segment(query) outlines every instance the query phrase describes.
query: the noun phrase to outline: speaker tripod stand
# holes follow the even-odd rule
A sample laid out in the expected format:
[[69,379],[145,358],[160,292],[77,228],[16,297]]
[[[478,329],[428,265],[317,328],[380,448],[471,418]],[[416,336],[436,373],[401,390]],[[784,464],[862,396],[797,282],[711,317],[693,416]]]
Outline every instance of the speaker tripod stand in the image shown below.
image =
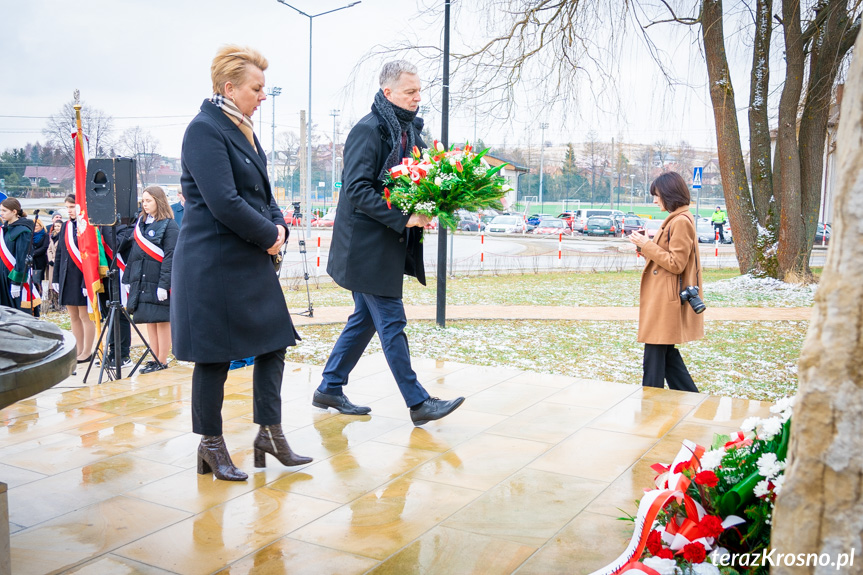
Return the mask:
[[[113,365],[108,365],[107,353],[103,353],[97,383],[101,384],[107,372],[109,381],[123,379],[122,368],[123,359],[121,347],[120,316],[124,317],[135,330],[145,347],[145,351],[131,369],[129,376],[130,378],[149,354],[158,361],[147,341],[132,319],[122,303],[120,292],[121,287],[117,262],[119,247],[116,238],[116,229],[112,228],[115,249],[107,275],[109,290],[107,305],[109,312],[96,343],[96,350],[98,350],[104,339],[107,343],[109,335],[111,337],[113,349]],[[95,352],[90,360],[82,382],[86,383],[96,358]]]

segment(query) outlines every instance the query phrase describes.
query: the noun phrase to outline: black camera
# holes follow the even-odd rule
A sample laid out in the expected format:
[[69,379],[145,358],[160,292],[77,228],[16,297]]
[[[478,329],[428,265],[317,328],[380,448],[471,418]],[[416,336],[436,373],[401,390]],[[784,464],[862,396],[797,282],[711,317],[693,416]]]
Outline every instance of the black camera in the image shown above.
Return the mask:
[[298,202],[292,202],[292,207],[293,205],[294,210],[293,214],[297,216],[301,216],[301,203],[297,201]]
[[706,306],[699,296],[699,290],[698,286],[687,286],[679,295],[682,303],[689,303],[696,314],[701,314],[706,308]]

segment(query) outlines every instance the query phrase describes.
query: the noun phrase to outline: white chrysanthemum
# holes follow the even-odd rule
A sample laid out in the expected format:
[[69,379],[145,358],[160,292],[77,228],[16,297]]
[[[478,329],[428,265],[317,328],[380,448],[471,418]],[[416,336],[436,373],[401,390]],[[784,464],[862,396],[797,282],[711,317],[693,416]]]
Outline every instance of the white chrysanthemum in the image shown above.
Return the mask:
[[641,562],[645,566],[651,568],[658,572],[661,575],[674,575],[677,570],[676,565],[676,561],[672,559],[666,559],[655,557],[650,557]]
[[789,410],[793,407],[794,401],[794,397],[786,397],[777,401],[769,410],[773,413],[781,413],[785,411]]
[[768,479],[775,477],[784,467],[777,460],[777,454],[768,452],[761,455],[756,463],[757,465],[759,474]]
[[758,427],[758,438],[764,440],[768,441],[777,435],[782,431],[783,422],[777,417],[771,417],[771,418],[760,420]]
[[769,492],[769,480],[765,479],[756,484],[753,492],[756,497],[761,497],[766,496]]
[[761,419],[757,417],[750,417],[743,421],[741,425],[741,430],[745,432],[749,432],[754,430],[757,426]]
[[692,564],[688,573],[692,573],[694,575],[720,575],[720,571],[715,565],[708,563],[700,563],[698,564]]
[[773,479],[774,487],[773,491],[778,495],[781,491],[784,484],[785,476],[786,475],[782,474],[777,476],[777,477]]
[[701,469],[705,471],[716,469],[721,463],[722,459],[725,455],[725,451],[721,449],[709,451],[703,454],[700,459]]

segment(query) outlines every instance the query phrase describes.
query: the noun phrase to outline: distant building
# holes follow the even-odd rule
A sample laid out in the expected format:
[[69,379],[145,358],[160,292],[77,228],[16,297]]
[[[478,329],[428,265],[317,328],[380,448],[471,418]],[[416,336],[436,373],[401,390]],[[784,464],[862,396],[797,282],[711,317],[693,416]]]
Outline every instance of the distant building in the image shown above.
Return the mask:
[[507,183],[513,188],[504,199],[504,206],[511,206],[517,202],[519,186],[519,175],[531,172],[528,167],[518,165],[516,162],[510,161],[502,157],[487,153],[484,157],[491,167],[496,167],[506,163],[507,165],[499,171],[499,174],[507,179]]
[[70,167],[44,166],[27,166],[25,169],[24,177],[28,179],[33,187],[38,186],[40,181],[44,178],[48,181],[52,189],[61,190],[71,190],[74,180],[74,169]]

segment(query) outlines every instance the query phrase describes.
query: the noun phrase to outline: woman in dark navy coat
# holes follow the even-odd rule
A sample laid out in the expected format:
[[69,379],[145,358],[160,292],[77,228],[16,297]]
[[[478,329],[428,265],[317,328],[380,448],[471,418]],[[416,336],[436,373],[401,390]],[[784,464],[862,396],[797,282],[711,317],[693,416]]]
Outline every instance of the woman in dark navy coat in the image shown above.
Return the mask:
[[195,362],[192,390],[193,431],[203,436],[198,451],[198,473],[213,471],[218,479],[243,481],[248,475],[234,466],[222,436],[221,408],[230,360],[255,356],[253,381],[254,421],[262,426],[254,443],[255,467],[265,466],[265,452],[274,456],[284,465],[303,465],[312,459],[294,454],[281,432],[281,387],[286,347],[295,345],[297,338],[271,258],[286,240],[289,232],[280,210],[273,197],[267,175],[266,158],[253,131],[251,116],[265,96],[264,74],[268,61],[254,49],[226,45],[219,50],[211,66],[214,96],[203,102],[200,112],[187,128],[182,147],[182,188],[185,199],[184,218],[174,255],[170,313],[174,355],[177,359]]

